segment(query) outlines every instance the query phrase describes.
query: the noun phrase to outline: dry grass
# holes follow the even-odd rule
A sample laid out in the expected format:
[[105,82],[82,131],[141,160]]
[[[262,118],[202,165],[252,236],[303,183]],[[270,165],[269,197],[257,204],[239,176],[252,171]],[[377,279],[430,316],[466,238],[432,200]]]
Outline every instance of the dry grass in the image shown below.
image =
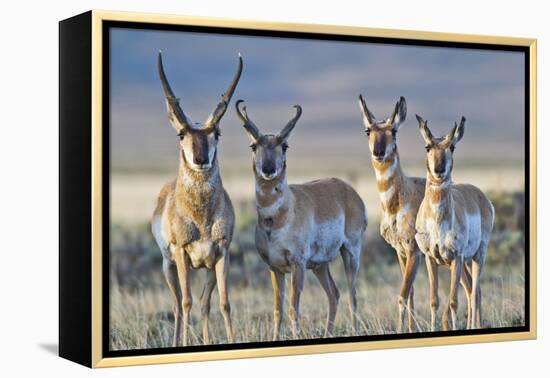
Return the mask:
[[[160,252],[152,239],[148,224],[158,190],[172,175],[158,174],[154,175],[116,174],[112,177],[111,210],[111,226],[110,345],[113,350],[166,347],[171,345],[173,322],[171,296],[161,274]],[[524,325],[524,237],[521,192],[511,193],[523,187],[521,167],[506,167],[501,169],[483,170],[473,166],[463,168],[456,182],[473,182],[490,194],[496,208],[497,218],[485,270],[482,279],[484,327],[501,327]],[[228,174],[222,178],[236,208],[237,224],[231,248],[232,259],[230,271],[230,297],[236,342],[268,341],[272,333],[272,294],[268,269],[258,256],[254,247],[253,231],[256,218],[251,174],[246,171]],[[323,172],[319,177],[335,175],[344,178],[356,188],[369,208],[369,223],[358,282],[359,334],[385,334],[395,332],[397,317],[397,297],[401,280],[401,276],[394,251],[381,240],[377,230],[379,201],[369,166],[368,174]],[[308,273],[301,304],[303,339],[323,337],[327,306],[326,296],[312,274]],[[341,295],[334,336],[349,336],[348,290],[339,258],[331,268]],[[428,330],[429,308],[426,270],[423,263],[415,284],[415,298],[418,323],[423,330]],[[204,270],[193,272],[193,290],[194,294],[192,344],[201,344],[200,305],[198,300],[204,279]],[[217,295],[213,295],[211,318],[211,343],[226,343],[222,318],[219,312]],[[440,314],[447,301],[448,283],[448,270],[442,268],[440,284]],[[461,327],[465,324],[466,301],[461,290],[459,301]],[[290,338],[287,292],[286,296],[284,338]],[[312,178],[303,171],[290,181],[299,182]]]
[[[168,289],[159,274],[154,276],[154,284],[147,287],[130,289],[115,285],[111,289],[111,348],[115,350],[126,349],[166,347],[171,345],[173,329],[172,304]],[[396,328],[397,308],[397,296],[400,280],[397,264],[380,266],[363,266],[358,281],[359,333],[365,335],[394,333]],[[524,285],[523,266],[491,266],[486,269],[482,282],[484,306],[484,326],[492,328],[524,325]],[[269,341],[272,333],[272,293],[268,281],[267,266],[264,272],[255,277],[252,285],[231,286],[230,298],[232,306],[232,316],[237,342]],[[301,303],[302,337],[307,339],[323,337],[327,304],[325,295],[312,274],[308,273],[306,284]],[[341,293],[341,299],[336,320],[334,336],[349,336],[348,290],[344,280],[340,260],[333,264],[333,273]],[[426,272],[422,267],[415,285],[417,320],[422,330],[429,330],[429,308]],[[193,290],[195,301],[192,311],[192,344],[201,344],[200,325],[200,306],[197,299],[201,289],[203,272],[197,271],[194,278]],[[211,316],[211,343],[226,343],[222,319],[218,309],[217,295],[214,295]],[[440,290],[442,308],[447,299],[448,275],[446,269],[440,269],[442,279]],[[459,301],[462,328],[465,322],[465,298],[461,290]],[[289,322],[285,310],[284,338],[290,338]],[[284,308],[288,310],[288,296]]]
[[[158,194],[163,185],[170,180],[174,179],[176,172],[149,174],[121,173],[113,174],[111,178],[111,202],[112,210],[111,214],[113,222],[133,225],[148,221],[155,207]],[[355,166],[347,170],[341,167],[330,168],[330,162],[322,161],[323,170],[312,164],[305,164],[301,170],[289,166],[289,183],[296,183],[304,182],[321,177],[338,177],[350,183],[358,192],[366,204],[370,215],[369,222],[377,221],[379,209],[379,199],[373,171],[369,161],[365,161],[359,166]],[[461,170],[454,173],[453,179],[458,183],[463,182],[473,183],[485,191],[493,190],[500,191],[523,190],[523,165],[516,165],[483,169],[475,166],[462,166]],[[224,167],[222,174],[223,183],[233,202],[245,201],[254,198],[254,183],[253,174],[249,164],[244,167]],[[425,177],[425,167],[421,166],[407,167],[406,172],[411,175]]]

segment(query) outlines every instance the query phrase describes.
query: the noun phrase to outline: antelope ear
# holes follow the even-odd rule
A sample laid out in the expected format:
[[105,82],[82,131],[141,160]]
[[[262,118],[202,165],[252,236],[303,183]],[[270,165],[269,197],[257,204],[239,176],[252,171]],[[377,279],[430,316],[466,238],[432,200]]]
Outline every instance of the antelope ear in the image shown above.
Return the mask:
[[464,134],[465,128],[465,124],[466,120],[464,116],[462,116],[461,119],[459,126],[455,121],[455,124],[450,134],[449,133],[451,144],[456,146],[456,145],[462,138]]
[[402,122],[404,122],[406,118],[407,111],[407,107],[405,98],[402,95],[399,100],[396,104],[394,111],[391,117],[390,118],[390,122],[394,130],[398,130],[398,129]]
[[419,124],[419,131],[427,145],[432,145],[433,143],[433,136],[427,125],[427,121],[426,121],[421,117],[418,115],[416,115],[416,118]]
[[376,119],[372,112],[369,110],[366,104],[365,98],[360,93],[359,98],[359,105],[362,115],[364,125],[366,129],[369,128],[376,123]]

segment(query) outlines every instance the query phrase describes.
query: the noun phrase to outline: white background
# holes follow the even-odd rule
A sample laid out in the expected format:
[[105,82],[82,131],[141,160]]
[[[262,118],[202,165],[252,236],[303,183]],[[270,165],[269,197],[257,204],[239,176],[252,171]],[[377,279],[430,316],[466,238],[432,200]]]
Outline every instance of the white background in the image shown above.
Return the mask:
[[[332,1],[328,4],[295,0],[259,1],[232,0],[220,1],[73,1],[65,3],[17,1],[2,1],[0,80],[2,99],[0,107],[0,217],[2,242],[0,246],[0,374],[5,377],[44,374],[76,377],[94,374],[102,376],[193,376],[228,375],[272,377],[355,375],[373,377],[395,375],[462,377],[466,375],[499,377],[536,376],[547,375],[550,355],[550,333],[546,308],[549,280],[545,274],[549,263],[546,253],[548,243],[544,237],[549,227],[548,215],[541,210],[547,208],[548,177],[544,172],[550,149],[545,146],[549,136],[546,128],[549,112],[548,68],[550,64],[550,28],[544,1],[400,1]],[[306,23],[319,23],[478,34],[538,37],[539,173],[538,303],[539,339],[534,341],[362,352],[111,369],[94,372],[55,356],[57,340],[58,189],[58,21],[93,8]]]

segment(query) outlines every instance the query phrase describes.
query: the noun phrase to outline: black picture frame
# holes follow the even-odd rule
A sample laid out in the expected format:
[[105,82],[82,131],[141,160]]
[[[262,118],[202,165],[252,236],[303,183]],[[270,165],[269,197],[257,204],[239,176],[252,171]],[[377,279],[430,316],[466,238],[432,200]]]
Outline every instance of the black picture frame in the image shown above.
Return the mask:
[[[204,352],[248,351],[248,356],[260,349],[275,351],[284,347],[328,346],[323,351],[330,351],[330,346],[351,343],[361,349],[360,344],[378,341],[383,342],[409,340],[425,346],[421,341],[439,339],[441,343],[452,342],[449,337],[507,334],[516,335],[510,339],[536,337],[533,273],[535,250],[531,244],[536,231],[533,209],[536,204],[533,171],[536,143],[534,109],[535,99],[532,85],[536,83],[534,53],[536,40],[518,40],[516,44],[503,44],[500,39],[490,44],[490,38],[468,38],[459,36],[447,39],[440,35],[425,34],[425,39],[402,32],[404,37],[386,36],[384,32],[362,35],[342,33],[289,30],[283,26],[278,30],[267,28],[253,28],[247,23],[245,27],[202,25],[198,23],[164,23],[149,15],[121,16],[116,14],[91,11],[60,22],[59,27],[59,147],[60,190],[59,259],[59,355],[89,367],[100,366],[100,361],[108,361],[104,366],[114,366],[129,363],[123,357],[188,354],[187,361]],[[110,166],[109,69],[103,69],[101,77],[94,76],[93,58],[95,33],[101,33],[101,63],[104,68],[109,67],[109,34],[112,28],[121,28],[176,31],[360,42],[522,52],[525,58],[525,191],[531,194],[525,196],[526,241],[525,314],[525,325],[517,327],[404,334],[394,334],[243,343],[115,351],[109,350],[109,289],[109,278]],[[92,130],[99,120],[94,115],[94,81],[101,81],[101,125],[102,129],[101,176],[101,249],[103,256],[101,260],[101,315],[94,306],[93,275],[98,273],[93,269],[94,252],[93,210],[96,199],[92,190],[94,181],[93,158],[94,151]],[[102,330],[94,329],[94,313],[101,318]],[[101,343],[94,353],[94,335],[101,332]],[[472,342],[483,339],[470,338]]]

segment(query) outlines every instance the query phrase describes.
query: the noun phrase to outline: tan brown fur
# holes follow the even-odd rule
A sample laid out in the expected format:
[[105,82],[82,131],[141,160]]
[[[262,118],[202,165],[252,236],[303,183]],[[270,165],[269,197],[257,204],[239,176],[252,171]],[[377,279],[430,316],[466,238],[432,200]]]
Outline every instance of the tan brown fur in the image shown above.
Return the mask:
[[[153,215],[153,219],[160,219],[162,226],[162,234],[168,246],[163,251],[164,258],[172,264],[177,265],[183,257],[194,268],[205,268],[213,272],[222,268],[217,268],[217,264],[226,264],[229,259],[228,251],[232,238],[235,218],[232,204],[222,184],[218,171],[217,159],[209,172],[194,172],[185,165],[185,161],[181,157],[178,178],[166,184],[160,192],[157,206]],[[221,302],[222,311],[229,317],[229,305],[226,299]],[[203,328],[204,339],[208,340],[208,328]],[[228,328],[228,338],[232,340],[232,330]],[[206,286],[213,287],[207,279]],[[184,331],[184,345],[186,343]],[[213,279],[214,285],[217,280]],[[202,319],[207,323],[206,318]]]
[[[258,220],[256,232],[256,246],[260,255],[276,275],[288,273],[295,275],[298,268],[302,275],[304,269],[329,269],[324,267],[335,258],[340,248],[336,245],[334,252],[329,255],[315,251],[315,243],[318,237],[309,235],[316,224],[325,224],[342,215],[346,221],[343,226],[344,235],[350,242],[343,242],[341,254],[349,255],[348,249],[355,249],[356,254],[360,253],[361,237],[367,224],[364,204],[356,192],[347,184],[337,178],[329,178],[310,182],[298,185],[289,185],[284,181],[278,183],[276,194],[272,194],[275,186],[269,185],[262,185],[261,179],[257,179],[258,185],[257,198],[276,197],[267,207],[281,199],[280,205],[276,211],[267,217],[262,214],[263,206],[257,201],[258,209]],[[297,305],[291,307],[291,318],[295,335],[299,332]],[[274,339],[279,337],[280,325],[276,324],[274,330]],[[332,332],[333,320],[327,324],[327,335]],[[291,292],[299,290],[292,287]],[[281,246],[280,239],[284,247],[280,250]],[[352,329],[355,333],[355,323]]]
[[400,218],[401,222],[381,222],[381,234],[388,243],[393,246],[400,255],[405,258],[409,257],[409,250],[416,250],[416,243],[414,242],[416,214],[422,201],[425,188],[425,179],[414,177],[408,177],[402,171],[397,150],[392,158],[397,161],[394,175],[388,180],[377,181],[378,190],[384,192],[391,188],[395,188],[395,194],[387,201],[381,201],[382,218],[386,217],[393,218],[408,205],[408,210]]
[[417,233],[415,237],[421,250],[425,254],[430,283],[431,311],[431,328],[435,331],[438,306],[438,290],[437,267],[442,265],[451,267],[451,277],[449,303],[443,315],[443,328],[448,329],[448,316],[451,315],[451,325],[453,330],[457,330],[458,283],[461,282],[466,291],[468,310],[467,328],[481,328],[481,297],[480,276],[486,256],[494,221],[494,208],[483,192],[473,185],[452,183],[453,153],[456,145],[461,139],[464,132],[465,118],[461,120],[460,126],[456,124],[451,133],[443,138],[434,138],[427,126],[427,122],[417,115],[421,133],[425,140],[427,152],[426,156],[427,178],[424,198],[419,210],[416,222]]
[[286,174],[286,156],[287,140],[302,111],[300,106],[296,105],[296,114],[278,135],[262,135],[258,128],[249,118],[245,107],[239,109],[239,104],[244,101],[240,100],[236,103],[237,113],[252,141],[253,157],[253,169],[255,180],[258,218],[255,236],[256,247],[261,257],[270,266],[274,297],[274,316],[273,339],[280,338],[282,319],[281,315],[284,299],[285,274],[291,274],[290,306],[289,315],[291,320],[293,336],[297,337],[300,332],[299,319],[299,305],[304,283],[305,270],[312,269],[328,297],[329,306],[325,334],[332,334],[340,294],[330,273],[329,263],[337,257],[338,253],[342,256],[350,293],[350,313],[352,321],[352,332],[355,333],[357,328],[356,309],[357,305],[356,292],[356,282],[363,235],[367,225],[367,217],[365,205],[357,193],[347,184],[336,178],[321,179],[302,184],[288,185]]
[[239,64],[234,78],[214,110],[203,125],[191,122],[188,116],[183,112],[165,74],[160,52],[158,58],[158,71],[165,96],[168,118],[179,138],[179,168],[177,178],[164,185],[159,194],[157,204],[152,217],[151,230],[163,256],[163,272],[174,301],[174,316],[175,320],[173,346],[179,346],[183,321],[183,346],[187,345],[189,340],[190,312],[193,300],[191,291],[190,272],[192,268],[206,268],[206,279],[200,299],[203,325],[202,332],[204,344],[209,344],[209,319],[211,295],[214,287],[218,286],[220,308],[224,321],[228,341],[233,342],[233,331],[231,321],[227,282],[229,263],[229,246],[232,240],[235,218],[233,207],[229,197],[223,186],[220,175],[217,157],[217,147],[220,134],[219,123],[225,112],[240,78],[243,66],[242,57],[239,56]]
[[359,99],[359,104],[363,119],[373,166],[377,180],[377,186],[380,197],[381,209],[380,232],[385,241],[395,249],[402,274],[402,280],[398,300],[398,317],[397,332],[403,332],[407,314],[409,332],[413,332],[420,328],[415,320],[414,307],[414,292],[413,285],[419,266],[421,255],[414,237],[416,233],[415,226],[416,216],[424,194],[425,179],[405,175],[401,168],[400,160],[396,141],[399,128],[406,117],[406,103],[403,97],[399,99],[391,116],[382,120],[377,120],[367,106],[362,94]]

